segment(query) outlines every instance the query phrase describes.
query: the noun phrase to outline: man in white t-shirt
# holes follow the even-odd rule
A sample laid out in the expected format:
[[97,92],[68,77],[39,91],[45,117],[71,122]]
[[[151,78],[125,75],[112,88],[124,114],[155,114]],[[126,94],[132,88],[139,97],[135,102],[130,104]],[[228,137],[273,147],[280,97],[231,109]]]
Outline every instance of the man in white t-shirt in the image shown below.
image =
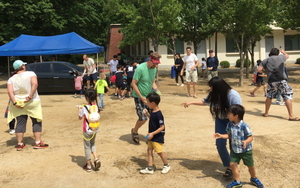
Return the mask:
[[84,73],[83,71],[82,77],[87,80],[87,89],[91,88],[90,87],[90,81],[92,80],[95,86],[95,82],[97,81],[97,72],[95,64],[93,59],[88,57],[85,53],[83,56]]
[[108,61],[110,62],[106,64],[108,64],[108,68],[110,71],[110,76],[113,76],[117,70],[118,61],[117,58],[119,56],[115,55],[114,55],[112,60]]
[[190,84],[192,81],[193,85],[193,89],[194,93],[193,97],[196,98],[197,98],[196,91],[196,84],[198,80],[197,68],[196,68],[199,64],[199,62],[197,56],[193,53],[192,52],[191,47],[187,47],[186,50],[187,55],[184,56],[184,62],[183,67],[181,71],[181,75],[183,75],[183,70],[186,69],[186,76],[187,90],[188,92],[187,96],[190,97],[191,97],[190,90]]

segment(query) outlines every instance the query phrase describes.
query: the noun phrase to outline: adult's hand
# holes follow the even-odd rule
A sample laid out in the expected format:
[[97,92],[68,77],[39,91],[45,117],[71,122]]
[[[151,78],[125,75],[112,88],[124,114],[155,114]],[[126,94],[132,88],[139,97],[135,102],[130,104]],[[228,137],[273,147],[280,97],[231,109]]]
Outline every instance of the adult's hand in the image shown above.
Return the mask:
[[192,103],[186,102],[181,104],[182,105],[186,108]]

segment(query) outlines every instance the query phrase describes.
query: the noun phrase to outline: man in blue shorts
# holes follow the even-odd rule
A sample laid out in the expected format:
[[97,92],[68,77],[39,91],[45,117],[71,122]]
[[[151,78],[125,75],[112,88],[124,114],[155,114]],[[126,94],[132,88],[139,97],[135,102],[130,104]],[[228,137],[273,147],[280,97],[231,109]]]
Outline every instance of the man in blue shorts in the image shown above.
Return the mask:
[[156,52],[152,52],[149,56],[148,61],[144,63],[142,63],[137,67],[133,76],[132,84],[131,85],[133,89],[132,95],[134,98],[136,108],[136,112],[138,116],[138,119],[136,123],[134,128],[131,130],[132,138],[135,143],[139,143],[139,139],[138,130],[147,120],[147,116],[143,113],[143,111],[146,107],[148,110],[146,96],[152,92],[153,90],[157,93],[159,93],[157,86],[155,82],[155,78],[157,70],[157,67],[160,62],[161,55]]
[[85,53],[83,56],[84,73],[83,71],[82,77],[87,80],[87,89],[91,88],[90,87],[90,81],[93,81],[94,84],[94,86],[97,80],[97,72],[95,64],[93,59],[88,57]]
[[289,86],[287,81],[288,79],[284,63],[289,57],[289,56],[284,50],[280,50],[280,52],[283,54],[279,55],[279,50],[279,49],[275,48],[272,48],[269,55],[269,58],[266,59],[262,61],[262,62],[258,67],[258,72],[263,73],[263,69],[266,71],[268,79],[268,83],[266,97],[265,108],[265,112],[262,116],[267,118],[270,107],[272,100],[272,99],[277,97],[279,91],[282,97],[285,101],[285,104],[287,108],[289,116],[289,121],[299,121],[300,119],[293,114],[292,107],[293,90],[292,90],[291,86]]

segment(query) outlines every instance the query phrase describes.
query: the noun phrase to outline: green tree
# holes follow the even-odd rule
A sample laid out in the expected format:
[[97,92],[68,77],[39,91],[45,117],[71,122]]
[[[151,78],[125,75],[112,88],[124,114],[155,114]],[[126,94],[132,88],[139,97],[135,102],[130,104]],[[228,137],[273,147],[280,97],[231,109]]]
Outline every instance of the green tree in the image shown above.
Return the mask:
[[154,51],[158,51],[159,44],[163,44],[167,45],[168,37],[173,32],[177,29],[179,25],[178,20],[178,16],[181,9],[181,4],[179,4],[177,0],[149,0],[145,1],[135,0],[117,0],[113,1],[109,1],[108,7],[114,7],[114,9],[110,9],[109,16],[117,16],[122,26],[121,31],[123,33],[124,37],[120,44],[120,48],[126,45],[135,45],[140,42],[144,41],[149,40],[154,49]]
[[284,0],[286,1],[281,1],[281,5],[279,8],[279,16],[275,18],[278,25],[279,26],[285,29],[290,29],[300,31],[300,18],[299,14],[300,6],[300,1],[298,0]]
[[[232,0],[225,0],[221,3],[218,15],[220,19],[219,20],[219,25],[223,24],[224,26],[221,30],[226,36],[234,40],[238,50],[241,61],[239,83],[240,87],[243,85],[244,65],[244,60],[248,55],[248,49],[252,41],[260,40],[259,35],[265,35],[269,30],[269,25],[274,21],[276,13],[274,13],[278,7],[278,0],[238,0],[240,1]],[[248,65],[246,73],[248,74]]]
[[180,32],[181,38],[185,41],[192,41],[194,48],[194,53],[197,53],[197,48],[201,41],[212,36],[218,29],[216,24],[214,24],[216,18],[215,16],[215,11],[217,6],[216,1],[212,0],[179,0],[182,4],[182,11],[180,12],[180,16],[181,22],[183,26]]

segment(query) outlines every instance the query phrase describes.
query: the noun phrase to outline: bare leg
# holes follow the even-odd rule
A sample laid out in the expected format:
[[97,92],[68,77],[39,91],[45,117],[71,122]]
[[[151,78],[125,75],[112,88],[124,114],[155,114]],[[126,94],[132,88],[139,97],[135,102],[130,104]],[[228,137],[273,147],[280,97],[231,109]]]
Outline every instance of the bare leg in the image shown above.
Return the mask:
[[187,86],[188,96],[190,96],[190,82],[186,82]]
[[195,99],[197,97],[196,92],[196,82],[193,82],[193,87],[194,95]]
[[251,176],[251,178],[256,178],[256,174],[254,166],[248,166],[248,169]]
[[153,148],[149,148],[148,146],[147,150],[148,156],[148,166],[153,166],[153,158],[154,160],[153,155]]
[[37,142],[42,141],[41,138],[41,132],[34,132],[35,141]]
[[137,121],[134,128],[133,127],[133,132],[136,133],[138,133],[138,129],[148,120],[143,120],[145,121]]
[[16,133],[16,137],[19,144],[20,143],[23,141],[24,133]]
[[239,171],[237,165],[237,163],[230,163],[230,166],[232,170],[234,179],[237,181],[240,181]]
[[257,87],[251,92],[255,93],[260,87],[261,86]]
[[268,113],[271,105],[272,99],[267,98],[265,102],[265,111],[264,116],[268,116]]
[[285,104],[288,111],[289,117],[289,119],[294,119],[295,117],[292,110],[292,100],[285,100]]
[[90,89],[90,80],[87,80],[87,89]]
[[167,158],[166,155],[162,152],[163,153],[158,153],[158,154],[162,160],[164,164],[164,165],[168,164]]

